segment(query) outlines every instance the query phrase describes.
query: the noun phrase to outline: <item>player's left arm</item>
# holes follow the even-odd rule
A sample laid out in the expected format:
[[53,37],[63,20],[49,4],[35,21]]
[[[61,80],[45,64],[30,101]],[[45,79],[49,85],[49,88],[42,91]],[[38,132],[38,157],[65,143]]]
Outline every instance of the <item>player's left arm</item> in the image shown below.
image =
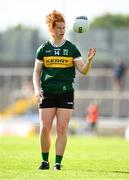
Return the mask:
[[93,60],[94,57],[96,53],[96,48],[91,48],[88,52],[87,60],[85,64],[83,60],[80,60],[74,61],[76,67],[79,71],[81,73],[85,75],[88,73],[91,67]]

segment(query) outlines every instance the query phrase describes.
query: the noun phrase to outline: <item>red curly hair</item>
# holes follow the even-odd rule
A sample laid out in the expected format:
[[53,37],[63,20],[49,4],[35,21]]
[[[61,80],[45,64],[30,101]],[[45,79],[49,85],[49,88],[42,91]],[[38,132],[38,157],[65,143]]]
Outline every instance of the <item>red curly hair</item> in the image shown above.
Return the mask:
[[51,29],[55,27],[56,22],[64,22],[65,24],[65,20],[63,14],[62,14],[59,12],[55,10],[53,10],[51,14],[50,12],[50,14],[46,16],[46,24],[47,24],[50,31],[51,31]]

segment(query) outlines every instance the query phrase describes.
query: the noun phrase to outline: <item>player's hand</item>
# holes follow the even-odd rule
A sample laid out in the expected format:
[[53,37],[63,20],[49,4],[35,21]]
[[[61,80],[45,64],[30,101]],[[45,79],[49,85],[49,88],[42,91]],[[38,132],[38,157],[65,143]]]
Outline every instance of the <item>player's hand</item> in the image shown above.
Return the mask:
[[96,52],[96,48],[90,48],[88,54],[88,60],[89,62],[92,61],[94,56],[95,56]]
[[43,99],[43,91],[41,91],[37,93],[36,92],[35,96],[38,104],[41,104]]

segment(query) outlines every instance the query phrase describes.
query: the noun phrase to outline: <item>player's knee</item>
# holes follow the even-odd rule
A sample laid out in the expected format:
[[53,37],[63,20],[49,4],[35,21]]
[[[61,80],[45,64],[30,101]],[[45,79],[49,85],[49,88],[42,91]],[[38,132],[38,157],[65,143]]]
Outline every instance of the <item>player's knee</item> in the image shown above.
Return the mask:
[[50,128],[47,126],[45,126],[41,125],[40,129],[40,133],[46,135],[50,133]]
[[61,136],[67,134],[67,130],[68,128],[67,127],[62,125],[63,126],[59,126],[57,129],[57,134]]

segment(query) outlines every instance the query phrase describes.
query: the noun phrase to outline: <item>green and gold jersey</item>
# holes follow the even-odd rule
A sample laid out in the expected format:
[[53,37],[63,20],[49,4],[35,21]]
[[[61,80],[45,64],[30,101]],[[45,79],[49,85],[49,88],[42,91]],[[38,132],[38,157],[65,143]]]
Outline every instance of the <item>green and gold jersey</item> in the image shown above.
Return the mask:
[[73,84],[75,76],[75,71],[74,60],[79,60],[81,57],[81,55],[79,51],[74,44],[67,40],[65,40],[60,46],[56,46],[51,42],[49,41],[43,44],[38,48],[36,56],[36,59],[41,61],[42,63],[43,61],[43,68],[41,76],[41,88],[45,91],[55,93],[62,93],[64,92],[73,90]]

